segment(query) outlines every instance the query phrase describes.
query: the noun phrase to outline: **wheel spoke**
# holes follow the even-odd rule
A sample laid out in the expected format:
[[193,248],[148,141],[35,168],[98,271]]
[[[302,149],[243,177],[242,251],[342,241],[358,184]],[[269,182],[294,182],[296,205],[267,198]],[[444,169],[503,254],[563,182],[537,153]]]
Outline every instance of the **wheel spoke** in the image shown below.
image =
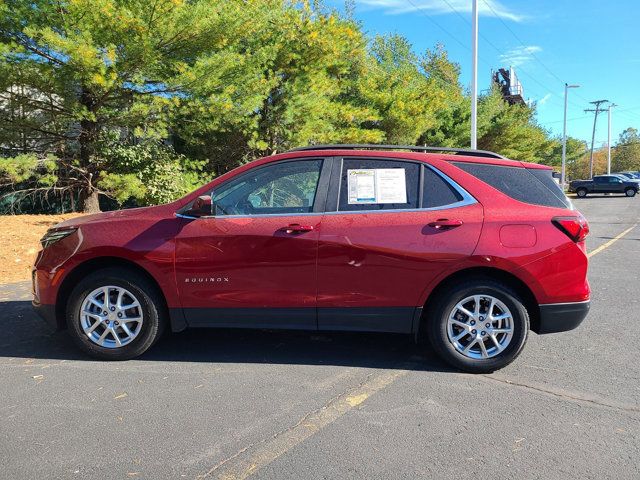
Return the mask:
[[124,290],[120,289],[118,290],[118,294],[116,302],[116,308],[121,309],[122,307],[122,301],[124,293]]
[[488,358],[488,355],[484,341],[482,339],[478,341],[479,346],[480,344],[481,354],[483,358]]
[[128,337],[133,337],[134,335],[134,334],[124,322],[122,324],[121,322],[121,327]]
[[108,310],[110,306],[109,291],[109,287],[105,287],[103,290],[104,294],[104,298],[103,303],[105,311],[106,310]]
[[134,300],[135,301],[130,304],[124,305],[122,306],[122,310],[127,310],[135,308],[139,308],[140,306],[139,302]]
[[499,352],[501,352],[504,348],[498,341],[494,334],[490,334],[490,337],[498,351]]
[[99,321],[103,320],[102,319],[101,315],[85,310],[83,310],[82,314],[98,320]]
[[452,323],[466,330],[470,330],[470,326],[468,324],[461,321],[455,319],[451,319],[451,323]]
[[114,328],[112,331],[112,336],[114,337],[117,347],[122,346],[122,342],[118,335],[116,330]]
[[104,303],[101,303],[96,300],[97,299],[91,298],[89,300],[90,304],[91,303],[98,307],[101,311],[104,310]]
[[510,313],[505,313],[497,315],[493,316],[492,314],[491,318],[492,320],[497,321],[506,319],[511,317]]
[[479,295],[475,295],[473,298],[474,302],[475,302],[474,309],[474,315],[477,316],[480,314],[480,306],[481,298],[483,298]]
[[469,332],[465,330],[464,330],[451,339],[455,342],[456,342],[463,338],[465,336],[469,334]]
[[87,329],[85,331],[86,334],[88,335],[92,333],[98,326],[102,324],[102,320],[98,320]]
[[487,317],[492,317],[493,312],[496,302],[495,298],[491,297],[491,300],[490,305],[487,311]]
[[475,345],[478,341],[477,337],[474,337],[467,345],[463,350],[463,353],[468,353],[473,345]]
[[474,313],[470,311],[461,305],[460,304],[457,308],[457,310],[465,315],[470,319],[474,317]]
[[98,337],[97,343],[100,345],[104,345],[104,341],[109,333],[110,331],[107,327],[99,338]]
[[499,328],[495,329],[491,329],[492,333],[496,334],[505,333],[510,333],[512,332],[512,328]]
[[132,317],[124,318],[120,320],[122,324],[133,322],[138,322],[142,321],[142,317],[138,316],[136,317]]

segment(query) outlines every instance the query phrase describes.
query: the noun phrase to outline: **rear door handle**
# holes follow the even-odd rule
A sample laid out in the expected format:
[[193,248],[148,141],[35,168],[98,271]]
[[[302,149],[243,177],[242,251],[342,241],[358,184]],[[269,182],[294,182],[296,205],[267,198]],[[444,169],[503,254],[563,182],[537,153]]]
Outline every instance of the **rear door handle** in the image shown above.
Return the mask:
[[439,219],[435,221],[428,224],[428,226],[439,230],[452,229],[463,225],[463,221],[456,219],[451,220],[449,219]]
[[314,227],[311,225],[303,225],[295,223],[279,229],[283,231],[288,234],[300,233],[313,231]]

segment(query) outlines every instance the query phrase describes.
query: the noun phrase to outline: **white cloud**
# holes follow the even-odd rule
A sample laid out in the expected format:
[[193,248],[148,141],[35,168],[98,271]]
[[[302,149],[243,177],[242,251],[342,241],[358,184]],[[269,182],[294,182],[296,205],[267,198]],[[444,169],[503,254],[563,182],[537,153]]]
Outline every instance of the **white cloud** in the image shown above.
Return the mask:
[[[448,0],[449,5],[443,0],[356,0],[361,4],[374,8],[382,9],[389,14],[400,14],[412,12],[421,11],[426,14],[453,14],[452,8],[463,14],[471,12],[472,1],[468,0]],[[480,15],[494,16],[495,15],[503,19],[519,22],[525,19],[525,16],[514,12],[509,9],[496,0],[482,0],[478,2],[478,11]]]
[[538,46],[532,45],[530,46],[517,47],[510,50],[504,54],[500,55],[501,60],[505,65],[516,67],[524,64],[532,60],[534,55],[543,49]]
[[542,105],[546,104],[548,100],[552,97],[552,93],[548,93],[539,100],[537,102],[538,105]]

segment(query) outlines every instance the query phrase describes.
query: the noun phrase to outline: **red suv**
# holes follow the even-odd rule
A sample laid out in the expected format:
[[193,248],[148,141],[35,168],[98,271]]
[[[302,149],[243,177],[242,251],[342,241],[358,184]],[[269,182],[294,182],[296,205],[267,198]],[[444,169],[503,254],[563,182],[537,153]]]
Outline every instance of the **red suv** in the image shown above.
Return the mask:
[[333,145],[304,148],[251,162],[221,176],[186,197],[166,205],[97,214],[65,221],[46,232],[33,272],[34,306],[49,323],[61,329],[66,325],[78,346],[94,357],[113,360],[135,358],[153,345],[167,327],[175,332],[196,327],[367,331],[404,333],[427,339],[442,359],[463,370],[487,373],[513,361],[525,344],[529,329],[541,334],[577,328],[590,308],[585,241],[589,226],[556,184],[548,167],[509,160],[491,152],[414,147]]

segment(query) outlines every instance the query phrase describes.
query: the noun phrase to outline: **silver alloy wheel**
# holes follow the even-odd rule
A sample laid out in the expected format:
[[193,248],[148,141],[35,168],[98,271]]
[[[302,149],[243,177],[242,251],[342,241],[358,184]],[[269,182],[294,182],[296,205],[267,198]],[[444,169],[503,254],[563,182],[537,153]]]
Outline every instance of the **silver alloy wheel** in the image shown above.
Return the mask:
[[457,351],[467,357],[474,359],[485,359],[497,356],[508,346],[513,336],[514,326],[513,316],[505,304],[493,296],[480,294],[468,297],[458,302],[448,315],[447,328],[448,339]]
[[80,320],[82,328],[89,339],[97,345],[107,348],[120,348],[132,342],[141,332],[144,318],[141,305],[137,298],[129,291],[122,287],[109,285],[98,288],[89,293],[83,301],[80,310]]

